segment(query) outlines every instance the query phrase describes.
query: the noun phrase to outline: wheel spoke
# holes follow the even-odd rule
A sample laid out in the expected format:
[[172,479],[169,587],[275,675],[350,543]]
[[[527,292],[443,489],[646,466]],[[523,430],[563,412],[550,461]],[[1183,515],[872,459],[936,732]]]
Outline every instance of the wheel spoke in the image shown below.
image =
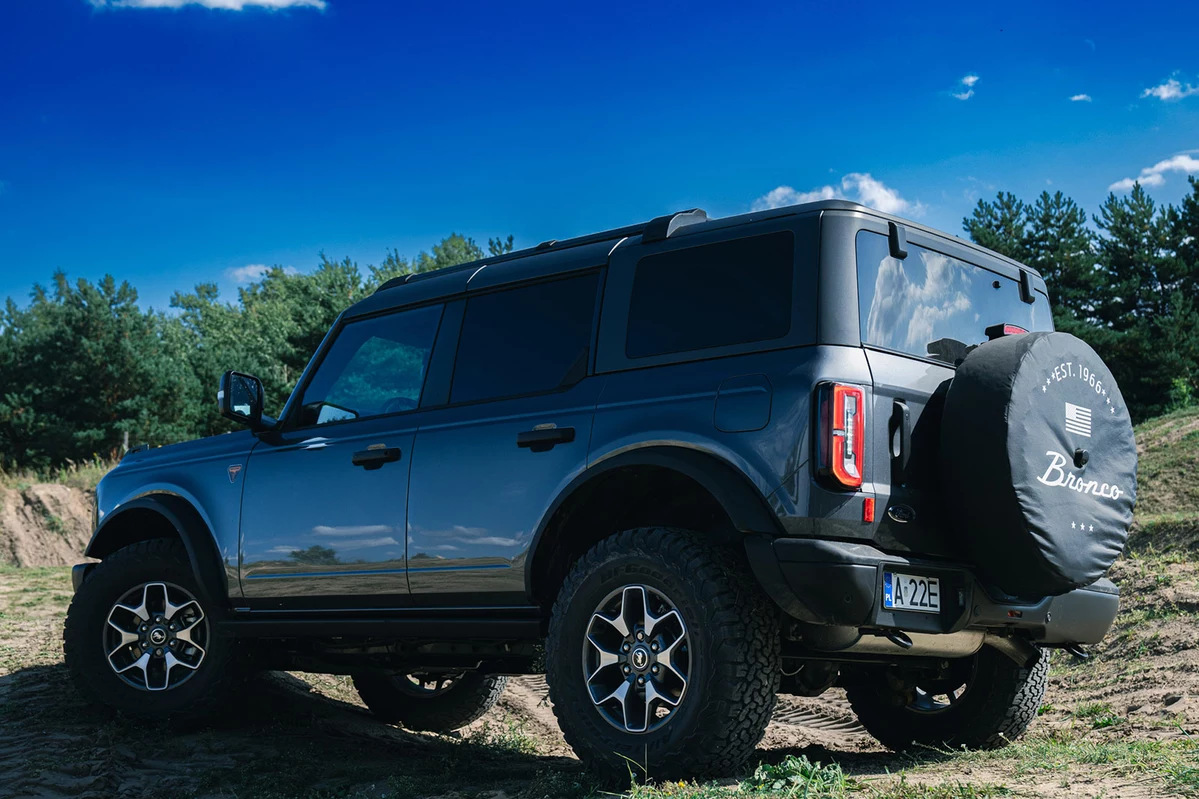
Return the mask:
[[599,699],[593,698],[593,703],[598,706],[613,700],[620,702],[623,708],[624,701],[631,684],[629,680],[622,680],[622,682],[610,693]]
[[173,605],[167,597],[165,604],[165,609],[164,616],[168,621],[173,620],[175,614],[191,606],[194,606],[197,618],[196,623],[203,618],[203,612],[198,602],[194,600],[190,600],[185,602],[180,605]]
[[598,654],[598,661],[596,667],[587,678],[588,683],[592,682],[601,671],[610,666],[617,665],[620,659],[618,653],[609,651],[602,646],[595,640],[593,636],[589,635],[587,639]]
[[148,614],[147,618],[160,612],[164,612],[171,606],[167,594],[167,586],[163,583],[149,583],[144,586],[142,607]]
[[662,623],[673,619],[677,624],[679,631],[676,640],[683,638],[686,634],[686,628],[680,615],[677,610],[672,609],[660,616],[653,616],[647,611],[645,618],[645,631],[647,638],[652,637],[657,626]]
[[628,586],[623,590],[621,612],[627,629],[631,630],[639,624],[644,625],[648,617],[647,600],[645,590],[642,586]]

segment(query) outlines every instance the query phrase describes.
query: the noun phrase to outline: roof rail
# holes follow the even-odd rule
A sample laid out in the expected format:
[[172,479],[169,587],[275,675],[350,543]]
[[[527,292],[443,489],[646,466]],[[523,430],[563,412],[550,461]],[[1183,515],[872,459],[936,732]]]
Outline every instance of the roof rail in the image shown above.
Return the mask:
[[637,224],[564,240],[550,240],[542,242],[534,247],[510,252],[501,255],[420,273],[412,273],[393,278],[383,283],[375,292],[382,291],[409,283],[470,269],[477,269],[485,265],[499,263],[535,254],[555,251],[638,235],[642,235],[645,241],[656,241],[667,238],[682,227],[708,220],[703,209],[692,209],[657,218],[647,223]]

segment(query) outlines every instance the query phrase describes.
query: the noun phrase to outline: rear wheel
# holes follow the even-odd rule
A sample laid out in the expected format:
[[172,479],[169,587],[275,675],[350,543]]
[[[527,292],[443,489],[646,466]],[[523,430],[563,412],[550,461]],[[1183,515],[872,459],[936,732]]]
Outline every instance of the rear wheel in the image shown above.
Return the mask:
[[446,733],[466,726],[484,715],[498,700],[507,684],[507,677],[482,675],[474,673],[440,674],[414,672],[394,675],[370,673],[353,675],[355,687],[363,701],[375,716],[386,722],[398,724],[412,730]]
[[214,609],[205,605],[181,541],[155,538],[122,548],[93,568],[71,602],[64,630],[64,658],[75,683],[86,696],[131,715],[156,718],[177,715],[205,716],[219,709],[241,671],[234,664],[235,642],[223,635],[214,617]]
[[567,741],[586,764],[611,777],[687,778],[728,774],[742,766],[760,741],[774,707],[780,670],[776,615],[737,555],[688,532],[657,528],[626,531],[599,543],[573,566],[554,606],[547,645],[547,675],[553,707]]
[[1036,716],[1046,690],[1050,655],[1045,651],[1031,669],[1025,669],[994,648],[986,646],[973,656],[952,662],[946,673],[934,678],[909,676],[892,670],[871,679],[864,679],[847,688],[847,697],[860,722],[881,743],[897,751],[920,745],[951,748],[992,749],[1002,747],[1022,734]]

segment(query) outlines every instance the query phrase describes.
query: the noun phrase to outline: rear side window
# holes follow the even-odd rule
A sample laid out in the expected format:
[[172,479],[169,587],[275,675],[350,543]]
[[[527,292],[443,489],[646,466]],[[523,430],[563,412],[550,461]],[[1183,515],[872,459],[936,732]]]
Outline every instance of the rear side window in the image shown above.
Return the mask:
[[908,245],[909,255],[901,261],[890,257],[887,236],[869,231],[858,232],[856,246],[861,337],[866,344],[954,364],[965,355],[969,347],[987,341],[986,328],[997,324],[1012,323],[1030,331],[1052,329],[1048,302],[1042,295],[1034,293],[1035,303],[1023,303],[1017,281],[969,263],[920,246]]
[[791,330],[792,294],[795,258],[794,235],[789,230],[647,256],[638,262],[635,272],[628,320],[626,357],[639,358],[784,338]]
[[579,381],[586,374],[598,288],[598,273],[520,287],[468,299],[459,342],[451,391],[451,403],[500,398],[549,391]]

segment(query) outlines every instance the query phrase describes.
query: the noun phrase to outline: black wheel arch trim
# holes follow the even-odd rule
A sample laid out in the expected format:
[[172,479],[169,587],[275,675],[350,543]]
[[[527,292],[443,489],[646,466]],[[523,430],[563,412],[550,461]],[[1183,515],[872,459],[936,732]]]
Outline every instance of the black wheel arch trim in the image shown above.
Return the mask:
[[117,535],[114,525],[128,514],[138,511],[151,511],[163,517],[174,529],[185,549],[195,578],[208,608],[215,610],[223,608],[228,604],[228,583],[224,565],[214,538],[207,524],[196,508],[185,498],[172,494],[156,493],[139,497],[119,506],[99,523],[84,553],[88,557],[102,559],[123,546],[148,537],[136,537],[130,540]]
[[535,596],[534,576],[541,551],[543,536],[561,509],[577,491],[594,480],[617,469],[639,466],[653,466],[672,470],[693,480],[711,495],[726,513],[736,530],[747,533],[768,533],[775,536],[784,534],[781,525],[765,496],[739,469],[717,455],[693,448],[655,445],[636,449],[609,457],[587,468],[562,489],[543,517],[531,541],[525,574],[526,593],[532,602]]

